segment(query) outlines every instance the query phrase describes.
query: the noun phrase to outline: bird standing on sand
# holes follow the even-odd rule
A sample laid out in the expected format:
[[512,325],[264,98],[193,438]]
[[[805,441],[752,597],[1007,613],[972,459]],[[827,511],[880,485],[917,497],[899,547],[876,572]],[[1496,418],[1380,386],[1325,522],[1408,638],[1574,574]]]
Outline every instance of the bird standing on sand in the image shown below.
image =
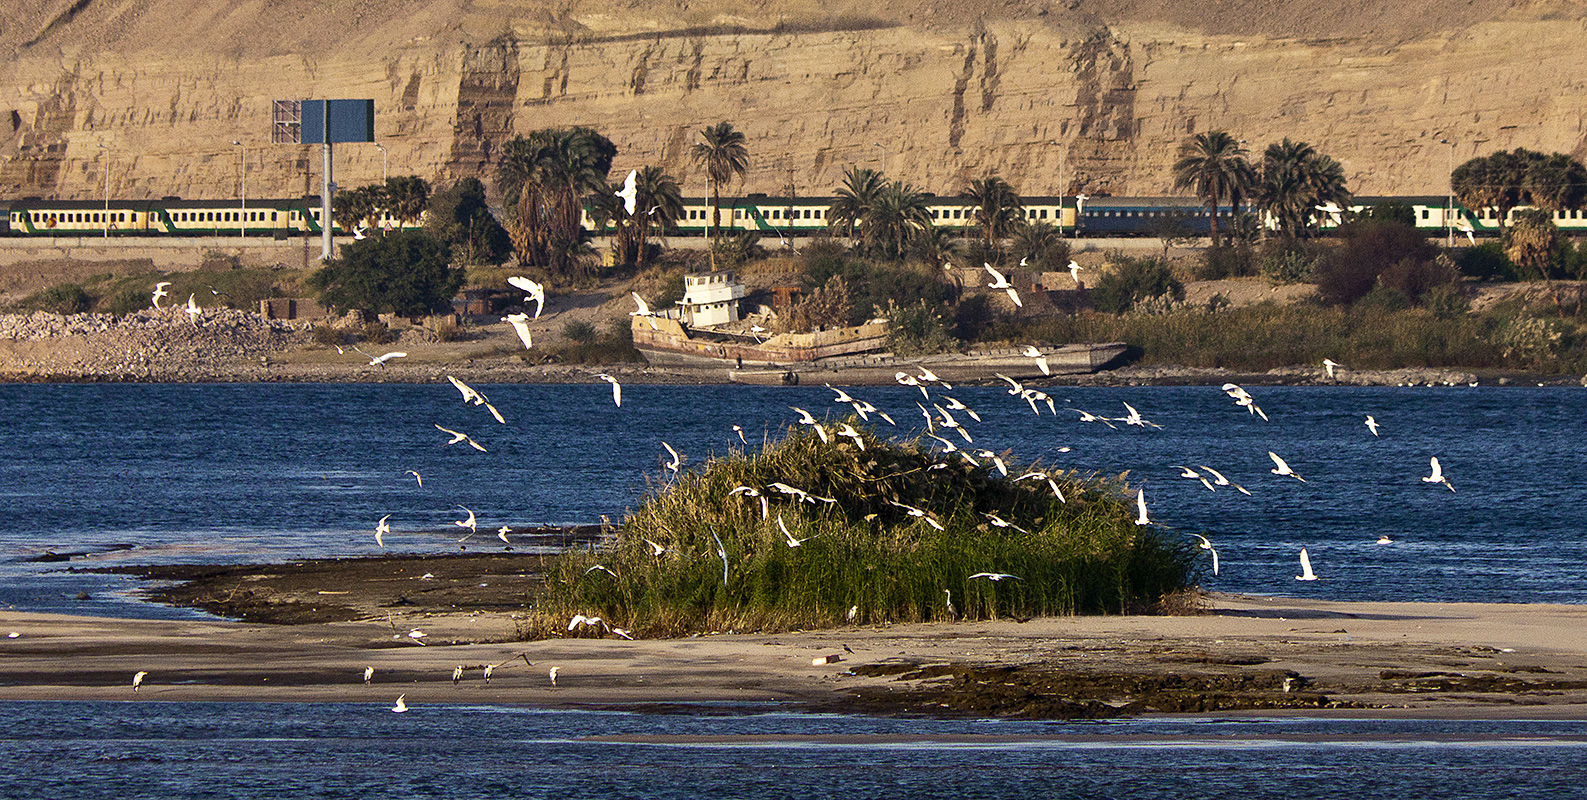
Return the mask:
[[145,671],[139,671],[134,674],[132,681],[132,689],[135,694],[138,691],[144,679],[149,674]]
[[548,672],[550,683],[554,689],[557,685],[557,678],[559,671],[559,667],[551,667]]
[[454,670],[452,674],[452,681],[455,687],[463,677],[464,668],[462,665],[458,665]]

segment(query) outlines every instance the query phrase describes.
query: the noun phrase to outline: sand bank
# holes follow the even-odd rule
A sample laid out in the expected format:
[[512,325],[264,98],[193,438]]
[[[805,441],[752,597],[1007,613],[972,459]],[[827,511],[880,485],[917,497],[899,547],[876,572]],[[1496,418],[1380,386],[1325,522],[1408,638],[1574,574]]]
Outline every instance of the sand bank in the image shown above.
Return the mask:
[[[1166,681],[1203,700],[1173,710],[1362,715],[1587,719],[1587,607],[1550,605],[1355,603],[1212,594],[1202,615],[1082,617],[948,624],[849,627],[817,632],[719,634],[672,640],[568,639],[517,642],[513,613],[394,613],[388,618],[284,626],[219,620],[154,621],[0,612],[0,660],[0,699],[161,701],[388,702],[405,693],[408,703],[493,703],[556,707],[646,707],[656,704],[775,702],[818,708],[917,713],[1039,714],[1042,687],[1083,685],[1097,690],[1079,700],[1126,707]],[[149,673],[136,695],[129,682],[137,670]],[[369,686],[361,680],[366,666],[376,670]],[[811,661],[826,655],[842,659],[818,666]],[[485,665],[497,665],[488,684],[482,676]],[[1164,710],[1137,704],[1132,713]],[[461,682],[451,680],[457,666],[465,668]]]

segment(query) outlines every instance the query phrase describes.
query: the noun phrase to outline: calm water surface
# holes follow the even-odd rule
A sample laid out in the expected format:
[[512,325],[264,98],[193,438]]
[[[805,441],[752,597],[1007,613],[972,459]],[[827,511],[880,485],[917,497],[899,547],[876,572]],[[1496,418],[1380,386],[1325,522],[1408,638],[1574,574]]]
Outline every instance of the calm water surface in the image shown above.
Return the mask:
[[[393,514],[388,547],[405,552],[454,552],[462,505],[477,511],[481,529],[616,519],[661,478],[665,440],[695,465],[741,444],[731,427],[737,423],[756,445],[797,418],[790,405],[839,416],[827,388],[628,386],[617,409],[606,385],[480,385],[508,419],[504,426],[462,401],[450,385],[0,385],[0,601],[19,609],[154,615],[175,613],[129,600],[127,580],[72,574],[27,560],[45,552],[96,552],[73,565],[276,559],[375,553],[374,522]],[[1056,414],[1037,414],[998,387],[957,387],[950,394],[979,411],[984,422],[964,420],[979,446],[1051,466],[1108,474],[1128,471],[1131,484],[1145,488],[1153,519],[1179,534],[1202,533],[1219,546],[1222,574],[1202,576],[1208,589],[1352,600],[1587,602],[1587,495],[1586,391],[1569,388],[1254,388],[1269,423],[1233,405],[1217,387],[1055,388]],[[913,387],[874,387],[853,392],[890,412],[900,426],[880,429],[912,437],[923,422]],[[1251,490],[1251,497],[1179,477],[1175,464],[1210,465]],[[1123,418],[1127,402],[1162,430],[1081,422],[1074,409]],[[489,450],[448,447],[436,424],[470,433]],[[1457,491],[1422,482],[1432,456],[1438,456]],[[1295,582],[1300,547],[1307,547],[1322,581]],[[1270,475],[1269,449],[1283,456],[1308,482]],[[1362,422],[1370,413],[1382,424],[1374,438]],[[474,547],[499,547],[486,535]],[[405,471],[424,475],[422,490]]]

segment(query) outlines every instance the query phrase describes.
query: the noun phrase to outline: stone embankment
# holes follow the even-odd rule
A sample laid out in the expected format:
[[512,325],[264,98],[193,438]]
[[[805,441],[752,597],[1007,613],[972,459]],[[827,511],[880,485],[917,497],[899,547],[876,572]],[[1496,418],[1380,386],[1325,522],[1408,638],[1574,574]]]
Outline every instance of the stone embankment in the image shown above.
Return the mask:
[[0,315],[0,376],[17,379],[200,381],[209,380],[259,379],[258,372],[272,354],[299,347],[310,341],[306,323],[268,320],[257,314],[229,309],[206,309],[194,319],[179,307],[162,310],[151,309],[122,316],[106,314],[61,315],[43,312],[21,315]]

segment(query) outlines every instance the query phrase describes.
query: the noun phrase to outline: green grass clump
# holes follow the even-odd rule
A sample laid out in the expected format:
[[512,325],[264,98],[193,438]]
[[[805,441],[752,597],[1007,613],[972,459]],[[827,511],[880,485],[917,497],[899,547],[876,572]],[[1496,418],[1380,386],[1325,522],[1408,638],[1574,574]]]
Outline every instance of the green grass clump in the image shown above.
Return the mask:
[[[1139,611],[1191,585],[1194,551],[1133,523],[1133,507],[1123,494],[1121,481],[1052,474],[1068,502],[1059,502],[1044,480],[1019,481],[951,455],[945,459],[914,442],[887,442],[862,429],[865,451],[843,437],[826,444],[803,428],[757,453],[733,452],[658,488],[627,518],[612,543],[592,552],[568,552],[549,575],[530,630],[564,633],[573,613],[598,616],[637,635],[659,636],[718,630],[783,630],[844,625],[853,606],[857,624]],[[802,502],[770,488],[777,481],[832,501]],[[731,494],[736,486],[752,486],[768,499],[770,514],[763,520],[759,497]],[[894,503],[920,508],[941,524],[941,531]],[[1011,573],[1021,580],[968,579],[977,572]],[[1023,530],[992,525],[989,512]],[[803,545],[790,547],[778,519]],[[656,556],[650,542],[666,549]]]

